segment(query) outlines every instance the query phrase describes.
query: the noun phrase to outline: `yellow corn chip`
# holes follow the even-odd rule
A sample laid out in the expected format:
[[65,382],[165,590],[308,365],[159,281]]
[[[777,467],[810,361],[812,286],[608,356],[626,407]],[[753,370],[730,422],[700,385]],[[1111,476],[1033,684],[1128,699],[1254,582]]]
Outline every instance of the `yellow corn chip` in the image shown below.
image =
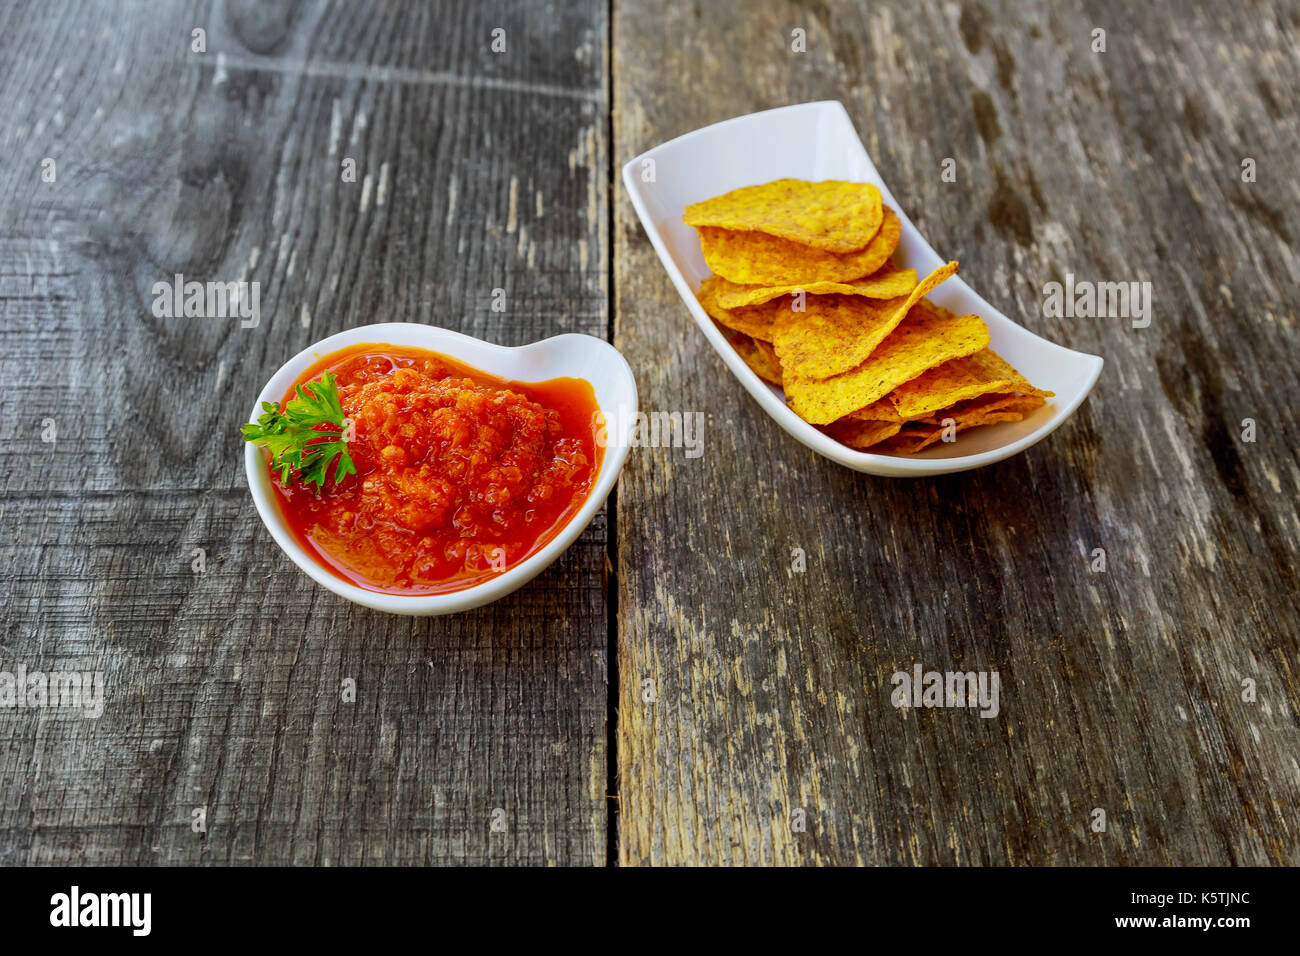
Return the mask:
[[1039,395],[1021,395],[1015,396],[1014,400],[1008,400],[997,409],[1001,411],[1017,412],[1024,416],[1047,404],[1042,396],[1053,397],[1054,393],[1046,392]]
[[1015,392],[1045,398],[1053,394],[1035,388],[1011,366],[992,350],[986,348],[978,353],[946,362],[903,384],[889,396],[901,416],[906,419],[921,418],[935,411],[987,393]]
[[844,422],[858,421],[863,422],[887,422],[902,423],[904,419],[898,413],[887,396],[864,408],[853,411],[839,421]]
[[783,380],[783,373],[779,358],[776,353],[772,344],[760,339],[753,339],[754,345],[760,357],[759,361],[767,372],[758,373],[774,384],[781,385]]
[[847,446],[860,450],[864,450],[896,434],[904,426],[900,423],[877,421],[854,421],[846,419],[826,427],[826,433]]
[[1044,398],[1034,395],[1001,394],[991,393],[961,402],[939,411],[924,419],[905,423],[892,450],[908,453],[915,453],[942,439],[944,426],[953,425],[953,435],[971,428],[1000,422],[1021,421],[1026,413],[1044,405]]
[[[881,227],[861,251],[845,254],[837,254],[761,232],[750,230],[740,231],[704,226],[698,229],[705,261],[713,272],[737,284],[767,286],[847,281],[874,273],[888,261],[898,244],[901,232],[901,222],[893,210],[883,207]],[[723,301],[724,307],[735,307]]]
[[709,276],[704,280],[696,294],[699,302],[709,316],[722,325],[758,339],[770,341],[772,337],[772,321],[774,310],[765,307],[730,310],[720,307],[717,302],[716,293],[718,283],[725,281],[716,276]]
[[780,386],[782,382],[782,371],[775,352],[770,344],[753,338],[743,333],[728,328],[715,320],[715,323],[724,336],[746,363],[759,377],[772,384]]
[[972,354],[987,346],[989,339],[987,327],[977,315],[967,315],[948,318],[930,308],[923,300],[894,331],[887,336],[864,363],[844,373],[823,380],[803,380],[793,377],[787,367],[784,385],[787,398],[798,415],[813,424],[828,424],[854,411],[868,406],[897,387],[935,366],[951,359]]
[[[1045,404],[1044,399],[1036,395],[1024,395],[1000,393],[991,393],[986,395],[960,402],[922,418],[916,421],[931,424],[939,424],[946,418],[952,418],[960,425],[982,414],[997,411],[1008,411],[1023,414],[1030,412]],[[880,401],[892,404],[890,395]]]
[[920,428],[915,427],[913,423],[907,423],[900,432],[879,444],[875,451],[879,453],[896,454],[912,454],[931,435],[932,431],[930,427]]
[[956,272],[958,263],[950,262],[932,273],[907,295],[883,300],[865,299],[853,296],[810,296],[805,299],[805,312],[793,312],[790,300],[780,300],[780,307],[773,319],[772,341],[787,378],[806,380],[827,379],[860,365],[903,320],[914,305],[938,285]]
[[909,428],[882,442],[876,450],[881,453],[898,454],[915,454],[942,437],[942,429],[937,426],[929,426],[924,428]]
[[811,182],[792,179],[781,179],[769,183],[742,188],[686,207],[682,218],[688,225],[757,231],[836,253],[850,253],[864,248],[879,230],[883,217],[880,191],[871,184],[840,181]]
[[723,279],[717,287],[718,304],[725,308],[736,308],[760,304],[785,295],[803,291],[808,296],[840,294],[879,299],[888,299],[907,294],[917,285],[917,273],[911,269],[899,269],[890,262],[872,275],[847,282],[820,282],[774,286],[740,286]]
[[903,430],[887,443],[891,452],[914,454],[942,439],[946,422],[951,422],[954,436],[959,432],[974,427],[1001,422],[1020,421],[1024,418],[1021,412],[1005,408],[996,411],[988,410],[967,413],[959,419],[945,414],[937,424],[911,423],[901,426]]

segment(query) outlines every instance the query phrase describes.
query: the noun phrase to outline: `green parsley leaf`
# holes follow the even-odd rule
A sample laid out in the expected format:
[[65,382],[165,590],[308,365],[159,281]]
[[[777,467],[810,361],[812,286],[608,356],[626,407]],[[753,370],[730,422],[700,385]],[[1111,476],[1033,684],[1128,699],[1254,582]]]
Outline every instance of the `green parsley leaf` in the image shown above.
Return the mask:
[[[240,428],[244,439],[266,448],[284,486],[288,487],[295,471],[304,485],[316,484],[318,492],[323,488],[330,464],[337,460],[334,470],[334,481],[336,485],[345,477],[356,472],[344,435],[347,424],[339,399],[335,376],[327,371],[318,380],[296,387],[296,396],[287,402],[282,412],[276,403],[263,402],[263,411],[256,423],[245,424]],[[338,430],[320,429],[322,425],[332,426]]]

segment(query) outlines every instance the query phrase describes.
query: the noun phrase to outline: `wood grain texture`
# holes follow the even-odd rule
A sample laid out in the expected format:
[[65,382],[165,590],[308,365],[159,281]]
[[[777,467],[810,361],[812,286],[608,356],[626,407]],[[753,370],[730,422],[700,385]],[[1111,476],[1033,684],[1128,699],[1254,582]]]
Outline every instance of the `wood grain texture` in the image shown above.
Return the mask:
[[[1107,359],[1099,387],[1067,426],[1024,454],[977,472],[915,482],[868,477],[821,460],[778,429],[732,380],[681,306],[624,196],[615,206],[615,341],[638,371],[643,408],[707,411],[704,456],[688,461],[679,450],[635,450],[620,484],[618,523],[620,858],[621,863],[1276,864],[1300,862],[1297,591],[1296,238],[1300,9],[1288,3],[1031,5],[987,2],[685,4],[616,0],[613,20],[615,160],[619,163],[677,134],[749,111],[826,98],[843,100],[885,180],[940,255],[958,259],[970,284],[1035,333]],[[1126,319],[1045,319],[1042,288],[1068,273],[1095,281],[1151,281],[1155,319],[1137,330]],[[894,709],[891,674],[924,669],[1000,672],[1002,712],[991,720],[953,709]],[[807,30],[807,53],[791,53],[791,29]],[[1089,50],[1095,27],[1107,30],[1106,53]],[[1093,549],[1106,549],[1107,571],[1090,571]],[[956,160],[957,183],[940,179],[943,159]],[[1091,831],[1094,807],[1107,812],[1106,832]],[[1256,160],[1257,182],[1241,181],[1245,157]],[[807,552],[807,572],[792,571],[794,548]],[[1257,421],[1257,441],[1242,441],[1244,418]],[[1242,701],[1242,680],[1256,682],[1258,700]],[[790,826],[797,809],[807,814],[806,833]]]
[[[82,3],[64,11],[28,0],[1,8],[0,365],[0,571],[5,591],[0,668],[102,670],[108,689],[98,721],[39,711],[0,712],[0,863],[603,863],[607,848],[607,523],[602,516],[552,570],[507,600],[451,620],[403,620],[359,610],[315,588],[274,548],[248,502],[235,430],[265,379],[290,354],[343,327],[410,317],[515,345],[566,330],[605,335],[613,270],[617,342],[635,366],[645,408],[708,413],[703,458],[675,449],[635,449],[617,495],[620,859],[622,863],[1293,863],[1300,861],[1296,588],[1296,156],[1300,98],[1294,5],[1093,4],[1071,10],[996,3],[694,4],[615,0],[612,25],[604,3]],[[732,114],[819,98],[843,99],[882,172],[922,232],[988,297],[1045,337],[1107,357],[1103,382],[1069,425],[1024,455],[977,473],[911,483],[858,476],[814,457],[758,412],[688,320],[618,188],[610,262],[608,50],[612,31],[615,159]],[[1044,319],[1041,287],[1067,274],[1154,283],[1155,322],[1141,331],[1122,320]],[[892,708],[890,675],[917,665],[999,671],[1001,714]],[[261,283],[261,323],[153,317],[151,285],[174,275]],[[1107,53],[1088,50],[1093,28],[1107,29]],[[489,52],[493,28],[506,29],[507,54]],[[807,30],[807,53],[789,51],[793,28]],[[195,27],[207,30],[207,53],[189,51]],[[1088,829],[1095,807],[1109,814],[1105,834]],[[357,680],[357,703],[340,701],[343,679]],[[1257,442],[1240,440],[1245,417],[1258,421]],[[190,829],[196,807],[207,808],[207,833]],[[943,159],[956,160],[958,182],[940,180]],[[493,289],[506,289],[507,311],[490,311]],[[1100,546],[1109,570],[1088,569]]]
[[[102,670],[107,707],[98,721],[33,711],[0,711],[0,863],[603,863],[606,858],[606,523],[603,515],[552,569],[509,599],[451,619],[404,619],[361,610],[317,588],[283,556],[258,521],[245,488],[238,430],[263,383],[291,354],[345,327],[401,319],[439,324],[512,346],[568,330],[608,334],[607,10],[603,2],[453,3],[79,3],[64,7],[31,1],[0,9],[3,162],[0,166],[0,361],[3,617],[0,668]],[[192,279],[259,281],[262,320],[155,318],[151,286],[179,272]],[[506,29],[506,53],[489,51],[494,27]],[[207,833],[192,832],[192,810],[207,808]],[[340,701],[343,679],[357,681],[356,703]],[[207,30],[207,52],[189,49],[197,27]],[[493,288],[506,290],[506,312],[491,311]],[[40,179],[45,157],[56,160],[55,182]],[[195,548],[206,549],[206,571],[191,571]],[[356,160],[356,182],[342,181],[343,160]],[[41,441],[45,418],[56,422],[57,441]]]

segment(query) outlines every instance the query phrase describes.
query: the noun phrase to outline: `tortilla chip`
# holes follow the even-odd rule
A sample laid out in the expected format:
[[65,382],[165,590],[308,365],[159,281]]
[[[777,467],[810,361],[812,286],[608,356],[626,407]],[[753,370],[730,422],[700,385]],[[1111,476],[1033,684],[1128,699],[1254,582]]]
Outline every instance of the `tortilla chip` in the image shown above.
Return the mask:
[[986,348],[978,353],[946,362],[903,384],[889,396],[901,416],[907,419],[922,418],[939,409],[947,408],[959,402],[986,394],[1011,392],[1045,398],[1053,394],[1037,389],[991,349]]
[[782,383],[782,370],[775,352],[770,344],[729,328],[715,321],[719,329],[727,340],[753,371],[766,381],[779,387]]
[[776,353],[772,344],[760,339],[753,339],[754,343],[763,365],[771,374],[763,376],[774,384],[781,385],[783,381],[783,373],[779,358]]
[[946,361],[974,353],[987,346],[990,337],[984,323],[976,314],[947,318],[922,300],[862,364],[841,374],[823,380],[804,380],[793,377],[787,367],[784,385],[787,398],[798,415],[813,424],[828,424],[854,411],[868,406],[905,382]]
[[951,424],[955,428],[953,435],[975,427],[1002,422],[1022,421],[1025,415],[1044,405],[1044,399],[1036,394],[991,393],[960,402],[948,408],[940,410],[923,419],[904,423],[896,437],[883,443],[878,450],[904,454],[914,454],[943,439],[944,425]]
[[699,302],[709,316],[722,325],[755,338],[770,342],[773,335],[772,322],[776,310],[765,307],[730,310],[720,307],[717,302],[716,293],[718,284],[726,281],[716,276],[709,276],[704,280],[696,294]]
[[903,427],[902,423],[875,421],[853,421],[846,419],[826,427],[824,432],[844,444],[858,450],[864,450],[895,435]]
[[757,231],[836,253],[848,253],[864,249],[879,230],[883,219],[880,191],[871,184],[829,180],[821,182],[782,179],[760,185],[746,187],[685,207],[683,222],[693,226],[710,226],[734,230]]
[[754,230],[738,231],[708,226],[698,227],[705,261],[713,272],[736,284],[764,286],[846,281],[875,273],[889,260],[898,244],[901,233],[901,222],[893,210],[883,207],[881,228],[861,251],[845,254],[837,254]]
[[899,454],[914,454],[941,438],[942,429],[938,427],[929,427],[921,429],[909,428],[882,442],[876,450],[878,453]]
[[741,286],[724,279],[717,287],[718,304],[726,309],[755,305],[801,291],[810,296],[840,294],[879,299],[889,299],[908,294],[917,284],[917,273],[911,269],[899,269],[890,263],[871,275],[847,282],[820,282],[771,286]]
[[901,423],[905,421],[897,412],[892,403],[887,396],[874,403],[861,409],[853,411],[839,421],[844,422],[857,421],[866,422],[888,422]]
[[1021,412],[1004,407],[1000,410],[981,410],[967,413],[960,417],[944,414],[936,424],[930,424],[913,422],[904,425],[899,433],[887,442],[889,452],[914,454],[942,439],[946,424],[951,423],[954,435],[969,428],[1002,422],[1020,421],[1024,418]]
[[1051,391],[1037,395],[1018,395],[999,406],[999,410],[1019,413],[1022,417],[1042,407],[1046,404],[1043,394],[1049,397],[1055,396]]
[[[946,418],[952,418],[960,425],[984,413],[999,411],[1015,412],[1023,415],[1040,407],[1045,404],[1044,399],[1036,395],[1021,395],[1013,393],[992,393],[961,402],[917,420],[924,423],[939,424]],[[887,396],[880,402],[889,402],[892,406],[891,396]]]
[[950,262],[932,273],[907,295],[883,300],[864,299],[852,296],[808,296],[804,312],[794,312],[785,300],[773,320],[773,343],[787,378],[806,380],[827,379],[860,365],[904,319],[912,307],[938,285],[956,272],[958,263]]

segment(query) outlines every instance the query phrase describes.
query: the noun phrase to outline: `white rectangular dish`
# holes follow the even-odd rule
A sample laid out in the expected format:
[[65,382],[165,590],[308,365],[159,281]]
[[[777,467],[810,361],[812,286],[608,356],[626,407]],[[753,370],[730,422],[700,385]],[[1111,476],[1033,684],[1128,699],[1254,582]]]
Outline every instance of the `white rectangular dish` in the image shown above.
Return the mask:
[[838,442],[797,416],[785,403],[781,391],[761,380],[732,348],[697,301],[693,292],[709,274],[695,230],[681,221],[685,206],[742,187],[787,177],[815,181],[834,179],[873,183],[902,220],[902,235],[893,261],[924,276],[945,262],[924,240],[879,175],[841,103],[828,100],[754,113],[695,130],[641,154],[623,166],[623,179],[637,213],[655,249],[688,310],[730,370],[771,417],[792,436],[821,455],[855,470],[883,476],[935,475],[977,468],[1012,456],[1044,438],[1070,417],[1094,386],[1102,368],[1102,358],[1057,346],[1019,326],[973,291],[959,275],[942,283],[928,299],[958,314],[977,313],[989,327],[990,346],[1038,387],[1055,391],[1055,397],[1021,421],[981,427],[961,434],[956,442],[936,444],[916,455],[898,456],[857,451]]

